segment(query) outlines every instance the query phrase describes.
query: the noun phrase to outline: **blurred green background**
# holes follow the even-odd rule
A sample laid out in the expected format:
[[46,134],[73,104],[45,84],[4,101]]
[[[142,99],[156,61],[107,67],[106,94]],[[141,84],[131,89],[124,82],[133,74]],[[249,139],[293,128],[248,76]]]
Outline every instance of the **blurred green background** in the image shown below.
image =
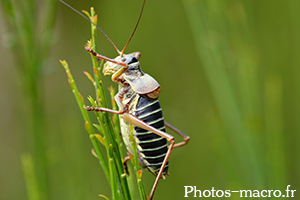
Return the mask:
[[[190,143],[186,146],[173,151],[170,160],[170,176],[160,181],[154,199],[184,199],[184,186],[196,186],[198,190],[237,190],[246,189],[285,190],[287,185],[291,185],[290,189],[297,190],[295,199],[299,198],[300,163],[299,159],[300,125],[300,0],[164,0],[149,0],[146,4],[140,25],[126,52],[140,51],[143,55],[140,59],[142,70],[155,78],[160,84],[162,89],[160,99],[165,119],[191,137]],[[15,1],[1,0],[0,31],[1,38],[0,49],[0,105],[1,109],[0,124],[0,199],[38,199],[34,196],[27,197],[26,186],[32,179],[25,179],[22,163],[30,169],[30,158],[32,158],[44,199],[66,200],[99,199],[98,193],[111,197],[110,189],[103,172],[96,159],[90,153],[92,146],[83,125],[83,120],[73,95],[70,89],[65,72],[58,60],[63,59],[67,60],[82,96],[94,95],[93,87],[82,71],[92,72],[90,56],[83,48],[90,35],[90,23],[77,14],[57,1]],[[142,4],[142,0],[115,1],[101,0],[91,1],[66,1],[78,10],[88,10],[93,5],[98,15],[98,24],[117,46],[120,50],[128,39],[136,22]],[[112,46],[99,31],[98,38],[98,52],[113,59],[117,54]],[[143,173],[146,193],[149,193],[155,177],[146,171]],[[105,89],[113,83],[109,77],[104,77]],[[232,194],[231,199],[240,199],[238,194]]]

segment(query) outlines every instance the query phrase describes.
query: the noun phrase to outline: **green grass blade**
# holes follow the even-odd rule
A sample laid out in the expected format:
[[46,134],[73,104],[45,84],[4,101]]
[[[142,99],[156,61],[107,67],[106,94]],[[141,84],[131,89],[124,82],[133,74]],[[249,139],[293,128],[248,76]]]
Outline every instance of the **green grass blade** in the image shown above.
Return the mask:
[[36,180],[34,167],[32,157],[28,154],[23,154],[21,158],[22,166],[25,179],[26,186],[28,198],[28,200],[40,200],[40,196]]
[[[80,94],[78,90],[76,85],[75,80],[74,80],[67,63],[66,61],[60,61],[64,68],[65,68],[72,91],[75,97],[82,115],[86,124],[87,124],[91,127],[92,127],[92,125],[91,121],[87,112],[84,108],[84,103],[83,99]],[[95,134],[93,129],[94,128],[90,128],[88,133],[90,134],[90,138],[94,146],[96,152],[99,158],[99,161],[101,165],[102,166],[108,180],[110,180],[109,172],[107,162],[106,162],[99,143],[94,135]]]
[[228,24],[227,17],[224,13],[226,9],[226,5],[225,1],[219,1],[213,0],[205,1],[191,1],[183,0],[183,1],[194,38],[196,46],[196,50],[199,58],[203,64],[203,67],[209,82],[215,101],[224,124],[230,134],[231,141],[234,145],[233,148],[237,150],[237,156],[243,169],[244,182],[248,184],[254,184],[261,188],[265,185],[265,180],[262,172],[264,168],[263,161],[260,147],[255,139],[254,134],[245,125],[241,109],[239,108],[238,93],[235,88],[234,81],[228,72],[228,64],[227,60],[234,60],[236,56],[230,56],[235,54],[234,53],[229,44],[228,35],[233,35],[235,30],[230,30],[226,25]]

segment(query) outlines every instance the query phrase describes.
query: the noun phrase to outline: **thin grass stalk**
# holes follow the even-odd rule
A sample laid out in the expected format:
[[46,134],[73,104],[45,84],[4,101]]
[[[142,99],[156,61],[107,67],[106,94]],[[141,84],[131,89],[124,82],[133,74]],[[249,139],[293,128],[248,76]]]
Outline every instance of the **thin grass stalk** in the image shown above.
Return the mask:
[[134,157],[130,159],[133,159],[133,163],[135,172],[137,177],[137,181],[139,189],[140,198],[143,200],[147,200],[146,197],[143,183],[142,176],[142,171],[139,165],[138,156],[137,152],[136,143],[133,134],[133,130],[131,130],[130,137],[129,135],[130,139],[132,148],[133,156]]
[[243,167],[243,174],[246,178],[245,183],[250,184],[254,183],[261,188],[264,184],[264,180],[262,172],[263,167],[259,154],[260,150],[256,150],[258,146],[255,142],[252,134],[245,126],[243,122],[242,115],[238,107],[237,94],[230,78],[226,70],[226,65],[225,54],[230,48],[223,39],[222,34],[217,31],[227,34],[224,30],[226,22],[226,17],[222,16],[220,12],[224,12],[225,8],[224,6],[225,2],[212,0],[210,1],[191,1],[183,0],[188,18],[196,44],[197,52],[199,57],[203,63],[204,70],[211,86],[214,97],[222,119],[229,132],[233,135],[230,137],[232,142],[238,150],[238,158]]
[[[32,160],[35,177],[39,192],[37,198],[42,199],[48,199],[48,165],[46,149],[46,140],[47,132],[45,123],[44,102],[43,98],[44,94],[42,86],[42,75],[41,70],[44,65],[50,51],[52,38],[52,34],[48,34],[47,37],[42,37],[47,33],[53,33],[54,24],[56,16],[56,0],[47,1],[47,5],[41,6],[40,10],[46,10],[49,12],[44,12],[38,13],[36,8],[37,2],[33,0],[22,1],[6,0],[0,0],[2,11],[9,29],[10,29],[10,37],[9,46],[11,47],[14,59],[18,68],[20,78],[18,78],[22,83],[22,88],[25,101],[27,103],[29,112],[28,122],[29,126],[27,132],[29,136],[30,155],[32,156]],[[26,184],[34,183],[32,181],[27,181],[26,178],[29,177],[25,175],[25,180]],[[27,191],[28,197],[36,195],[30,193],[33,191]],[[45,20],[40,21],[36,21],[41,17]],[[27,189],[33,187],[26,185]]]
[[[99,112],[95,115],[99,115],[102,117],[97,117],[98,121],[105,127],[104,131],[107,143],[107,147],[112,144],[113,148],[107,148],[108,152],[108,158],[111,159],[111,158],[116,162],[114,167],[110,166],[110,169],[115,170],[114,174],[117,174],[116,179],[118,188],[112,188],[117,186],[115,184],[111,184],[113,193],[115,191],[120,191],[120,196],[129,200],[130,196],[129,189],[123,166],[122,158],[120,153],[119,146],[116,139],[115,132],[111,118],[109,113],[105,112]],[[108,108],[108,106],[101,78],[99,71],[102,67],[100,66],[98,69],[97,60],[92,54],[91,58],[93,62],[93,67],[95,82],[95,87],[98,103],[99,101],[100,106]],[[97,16],[96,16],[93,8],[91,8],[91,15],[88,16],[94,24],[97,24]],[[91,48],[96,51],[95,46],[96,48],[96,40],[92,39],[89,43],[90,47]],[[96,32],[97,30],[95,26],[91,23],[92,37],[95,39]],[[113,164],[112,161],[108,163]],[[101,63],[103,64],[103,60]]]
[[[122,139],[120,133],[119,116],[113,115],[113,121],[109,112],[94,112],[99,124],[94,124],[94,127],[98,130],[100,134],[95,134],[91,125],[91,122],[88,116],[87,112],[84,108],[84,101],[77,89],[75,82],[65,61],[61,61],[62,65],[65,67],[71,88],[74,94],[85,121],[85,127],[90,136],[95,149],[91,152],[99,159],[102,166],[109,181],[112,192],[112,198],[115,200],[123,199],[127,200],[132,198],[129,189],[122,158]],[[89,95],[88,100],[93,107],[103,107],[107,108],[107,102],[102,82],[101,74],[100,72],[104,63],[102,60],[101,63],[98,67],[98,61],[96,57],[91,54],[94,75],[92,77],[88,72],[84,72],[87,77],[92,83],[95,89],[96,97],[96,101]],[[140,191],[141,199],[146,200],[146,196],[144,190],[140,169],[138,163],[136,144],[133,142],[135,164],[135,168],[137,176],[137,180]],[[88,41],[87,46],[95,51],[96,51],[96,27],[91,23],[92,39]],[[92,7],[90,15],[87,11],[83,11],[95,25],[97,22],[97,17]],[[113,110],[117,110],[116,102],[114,100],[115,91],[111,86],[109,89],[112,101]],[[105,147],[108,161],[106,162],[99,146],[101,142]],[[109,199],[102,195],[101,196],[107,199]]]
[[[296,142],[298,144],[300,144],[300,125],[299,127],[298,123],[300,120],[300,106],[298,102],[298,98],[294,98],[295,97],[299,97],[300,95],[300,82],[299,78],[300,70],[298,66],[300,65],[300,59],[298,55],[299,55],[300,49],[300,45],[294,45],[293,48],[292,53],[293,61],[294,59],[293,66],[292,77],[295,81],[294,82],[295,85],[292,94],[294,101],[293,102],[294,116],[294,121],[297,125],[294,126],[296,135],[297,135]],[[299,39],[300,31],[300,26],[299,21],[300,13],[299,15],[300,2],[298,1],[288,1],[289,7],[289,15],[291,23],[293,29],[291,37],[295,44],[300,44],[300,37]],[[300,160],[298,159],[292,161],[295,162],[295,167],[296,169],[300,169]],[[300,146],[298,145],[296,150],[295,155],[300,155]],[[299,179],[300,179],[300,175],[298,172],[298,176],[295,179],[295,184],[297,184]],[[285,169],[287,172],[287,165],[285,165]],[[284,134],[283,132],[282,135]]]
[[[79,106],[86,123],[85,124],[86,129],[90,135],[90,137],[94,146],[95,150],[93,153],[99,159],[102,166],[109,181],[111,187],[113,199],[131,199],[128,185],[119,148],[114,127],[111,118],[110,114],[106,112],[95,112],[99,125],[94,125],[99,131],[101,135],[94,133],[91,123],[86,110],[84,108],[84,102],[78,91],[73,78],[71,75],[66,63],[67,62],[62,62],[62,63],[66,70],[73,93],[74,93]],[[88,78],[94,86],[97,99],[96,102],[91,96],[88,99],[93,107],[108,107],[105,95],[101,78],[100,70],[102,67],[103,63],[98,67],[97,59],[91,54],[92,64],[93,64],[94,78],[88,73],[86,71],[85,73]],[[95,40],[90,40],[87,45],[96,51],[95,47],[96,47],[95,39],[96,31],[92,23],[92,38]],[[92,7],[90,14],[85,11],[83,12],[96,24],[97,22],[97,18]],[[106,162],[99,146],[100,143],[104,143],[105,148],[106,146],[106,151],[108,162]],[[99,137],[99,142],[95,140]]]
[[[115,165],[115,160],[114,162],[113,156],[114,155],[110,154],[109,162],[110,170],[111,185],[112,191],[112,199],[119,199],[121,196],[121,199],[124,199],[124,197],[121,192],[120,194],[119,192],[120,196],[118,194],[118,185],[115,178],[116,176],[116,170],[114,169]],[[108,148],[111,150],[108,152],[112,153],[113,152],[113,148],[111,144],[110,144]]]
[[283,129],[282,108],[282,81],[280,75],[274,76],[270,77],[267,77],[265,81],[265,93],[264,100],[265,98],[266,131],[268,163],[268,173],[269,185],[273,187],[279,187],[282,183],[287,181],[286,179],[287,175],[285,167],[286,160],[284,154],[285,153],[284,148],[284,144],[281,142],[284,141]]
[[[121,135],[120,124],[119,116],[116,114],[114,114],[113,117],[113,122],[117,139],[117,142],[119,145],[120,154],[123,155],[124,155],[123,152],[123,140]],[[118,108],[115,100],[114,97],[116,95],[116,91],[115,90],[112,86],[108,88],[110,93],[110,98],[111,96],[112,102],[111,100],[113,110],[118,110]]]
[[68,78],[69,83],[71,87],[73,93],[75,97],[82,115],[84,119],[85,123],[85,127],[90,136],[90,138],[94,147],[96,153],[98,157],[100,164],[101,165],[108,180],[110,181],[109,174],[108,165],[105,159],[97,139],[95,136],[95,133],[93,127],[92,129],[92,124],[88,114],[86,110],[84,108],[84,102],[83,98],[79,92],[76,85],[75,80],[74,80],[67,63],[66,61],[60,61],[64,68],[65,68]]
[[35,175],[36,174],[35,171],[33,162],[32,158],[30,154],[23,154],[21,157],[21,161],[24,175],[26,183],[26,189],[28,192],[28,200],[41,200]]
[[[107,124],[103,121],[103,114],[102,116],[100,112],[95,112],[95,114],[100,125],[99,127],[102,127],[103,133],[103,137],[106,149],[107,156],[109,161],[109,166],[108,164],[110,175],[109,173],[109,178],[112,190],[112,194],[113,198],[117,198],[115,191],[119,190],[117,189],[118,185],[120,185],[120,178],[119,180],[116,176],[117,173],[116,170],[114,161],[113,148],[111,148],[112,144],[110,141],[110,135],[109,137],[110,132],[106,131],[108,130]],[[88,99],[93,107],[97,107],[98,106],[97,101],[96,101],[90,96]]]

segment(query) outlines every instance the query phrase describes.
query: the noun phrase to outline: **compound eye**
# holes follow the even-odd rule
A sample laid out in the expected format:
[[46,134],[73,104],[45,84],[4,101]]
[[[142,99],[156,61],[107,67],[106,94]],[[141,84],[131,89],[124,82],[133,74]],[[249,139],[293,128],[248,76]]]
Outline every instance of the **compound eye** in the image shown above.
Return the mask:
[[122,62],[125,62],[126,60],[125,56],[124,58],[123,56],[121,59]]
[[129,62],[128,64],[135,63],[139,61],[135,58],[137,57],[133,57]]

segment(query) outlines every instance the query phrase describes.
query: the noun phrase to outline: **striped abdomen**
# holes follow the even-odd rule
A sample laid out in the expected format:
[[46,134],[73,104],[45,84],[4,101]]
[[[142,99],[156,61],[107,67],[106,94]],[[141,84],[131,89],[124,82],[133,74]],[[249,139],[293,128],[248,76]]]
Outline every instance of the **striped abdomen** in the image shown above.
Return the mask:
[[[168,150],[167,140],[161,136],[155,133],[146,130],[139,127],[135,126],[135,136],[137,139],[137,148],[139,156],[139,160],[142,165],[155,175],[157,175],[162,164],[166,154]],[[152,100],[142,96],[140,96],[136,106],[135,112],[135,116],[143,121],[159,130],[165,132],[164,119],[162,114],[162,110],[159,103],[158,99]],[[166,174],[168,171],[168,161],[167,163],[162,174]]]

